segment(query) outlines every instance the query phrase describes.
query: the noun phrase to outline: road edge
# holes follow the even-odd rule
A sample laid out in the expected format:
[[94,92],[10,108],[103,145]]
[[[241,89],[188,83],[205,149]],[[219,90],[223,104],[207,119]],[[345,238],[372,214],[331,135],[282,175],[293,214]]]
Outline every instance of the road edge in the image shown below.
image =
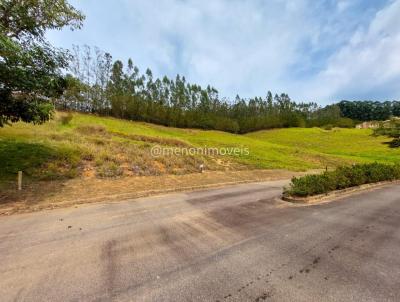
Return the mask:
[[267,177],[265,178],[246,180],[242,180],[227,182],[216,183],[193,186],[176,187],[168,189],[158,189],[134,192],[114,194],[90,198],[86,198],[60,203],[51,203],[24,208],[13,208],[6,210],[0,211],[0,217],[4,216],[8,216],[21,214],[25,214],[55,209],[76,207],[101,203],[112,203],[133,200],[141,198],[157,196],[176,193],[187,193],[211,189],[215,189],[238,185],[245,184],[260,183],[270,181],[290,181],[290,178],[282,178],[276,179]]

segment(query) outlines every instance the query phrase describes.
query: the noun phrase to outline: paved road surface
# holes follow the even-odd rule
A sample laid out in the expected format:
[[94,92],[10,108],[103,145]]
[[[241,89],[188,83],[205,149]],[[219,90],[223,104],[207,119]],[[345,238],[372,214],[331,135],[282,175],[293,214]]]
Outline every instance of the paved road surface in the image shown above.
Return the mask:
[[283,182],[278,181],[224,188],[184,194],[176,194],[108,204],[100,204],[6,217],[0,217],[0,301],[219,301],[400,301],[400,186],[393,185],[330,203],[312,206],[294,206],[278,200]]

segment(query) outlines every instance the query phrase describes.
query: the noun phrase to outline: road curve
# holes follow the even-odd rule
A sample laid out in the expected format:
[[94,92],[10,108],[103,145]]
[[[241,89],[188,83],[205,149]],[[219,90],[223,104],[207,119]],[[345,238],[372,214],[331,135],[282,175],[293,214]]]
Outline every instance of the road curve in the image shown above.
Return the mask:
[[400,301],[400,185],[390,185],[332,202],[311,206],[292,205],[279,200],[284,181],[269,182],[231,186],[226,188],[175,194],[111,203],[105,203],[0,218],[0,301],[230,301]]

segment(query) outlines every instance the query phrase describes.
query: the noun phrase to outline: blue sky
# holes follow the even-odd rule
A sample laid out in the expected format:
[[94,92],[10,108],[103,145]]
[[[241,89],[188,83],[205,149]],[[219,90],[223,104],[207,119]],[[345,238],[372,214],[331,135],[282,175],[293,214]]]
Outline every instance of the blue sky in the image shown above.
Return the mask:
[[237,94],[243,97],[265,96],[268,89],[275,93],[286,92],[296,101],[316,101],[322,105],[343,99],[370,99],[385,100],[400,99],[400,0],[248,0],[224,0],[200,1],[178,0],[98,0],[70,1],[72,5],[83,11],[86,16],[83,29],[76,31],[63,30],[49,32],[47,36],[52,43],[60,47],[71,48],[72,44],[96,46],[112,54],[113,58],[125,61],[130,57],[143,73],[148,66],[156,76],[166,75],[173,77],[178,73],[185,76],[188,81],[205,86],[209,84],[217,88],[222,96],[232,98]]

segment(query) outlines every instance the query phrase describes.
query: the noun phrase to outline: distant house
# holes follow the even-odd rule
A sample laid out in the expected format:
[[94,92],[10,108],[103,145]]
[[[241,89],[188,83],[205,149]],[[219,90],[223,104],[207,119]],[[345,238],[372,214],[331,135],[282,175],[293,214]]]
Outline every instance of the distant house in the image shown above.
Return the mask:
[[355,126],[357,127],[355,128],[360,129],[371,129],[378,128],[380,126],[380,122],[374,121],[367,121],[369,122],[364,122]]
[[372,121],[364,122],[355,126],[358,129],[373,129],[378,128],[381,126],[385,128],[389,128],[394,126],[392,125],[400,122],[400,117],[393,117],[389,120],[383,121]]

